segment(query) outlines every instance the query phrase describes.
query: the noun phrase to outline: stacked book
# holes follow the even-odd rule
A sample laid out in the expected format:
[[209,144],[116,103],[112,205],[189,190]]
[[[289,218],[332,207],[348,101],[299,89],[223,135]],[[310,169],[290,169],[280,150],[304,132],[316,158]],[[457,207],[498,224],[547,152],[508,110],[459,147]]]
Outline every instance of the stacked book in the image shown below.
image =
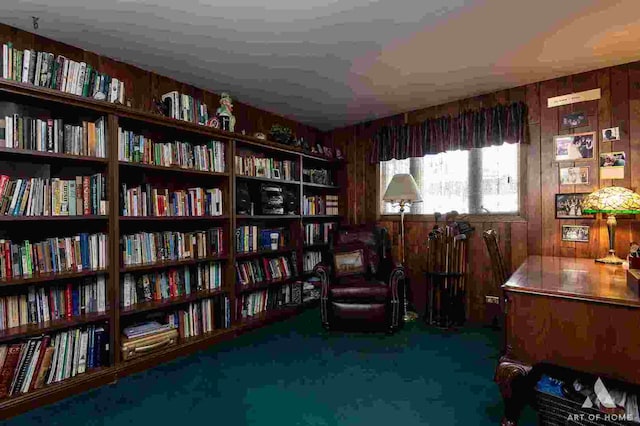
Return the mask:
[[335,229],[335,223],[308,223],[304,225],[305,230],[304,245],[324,244],[328,244],[330,235],[332,230]]
[[122,307],[128,307],[142,302],[156,301],[188,295],[201,291],[211,291],[220,289],[222,285],[223,273],[222,265],[216,261],[190,266],[186,266],[136,275],[129,273],[124,275],[122,283]]
[[8,175],[0,175],[0,215],[13,216],[71,216],[94,215],[106,215],[108,209],[106,179],[105,174],[100,173],[89,176],[78,176],[74,179],[66,180],[58,178],[38,178],[40,177],[10,179]]
[[277,160],[273,158],[264,158],[251,155],[245,156],[235,156],[235,166],[236,174],[245,176],[260,177],[275,179],[280,179],[292,181],[299,181],[298,170],[298,164],[296,161],[284,160]]
[[208,109],[206,104],[200,100],[196,99],[189,95],[181,94],[177,91],[173,91],[162,95],[161,99],[168,107],[168,111],[169,117],[180,120],[187,121],[198,124],[205,125],[209,119]]
[[56,273],[75,272],[90,270],[104,270],[107,266],[107,236],[103,233],[93,234],[83,233],[72,237],[54,237],[35,243],[26,240],[20,243],[14,243],[9,240],[0,239],[0,279],[7,280],[13,278],[27,278],[37,275]]
[[155,142],[147,137],[119,128],[119,161],[146,164],[167,167],[178,167],[184,169],[224,173],[225,169],[224,143],[212,140],[206,144],[198,145],[187,142],[174,141],[170,142]]
[[99,72],[90,65],[83,62],[77,62],[60,55],[56,57],[53,53],[43,52],[28,49],[22,50],[14,48],[11,42],[3,43],[2,60],[2,77],[6,79],[62,91],[66,93],[107,101],[113,103],[125,104],[125,86],[124,82],[105,74]]
[[322,262],[322,253],[319,251],[306,251],[303,256],[303,270],[305,273],[312,272],[314,268],[317,264]]
[[265,311],[270,311],[289,305],[298,305],[302,302],[301,289],[301,285],[299,282],[284,285],[274,288],[265,289],[243,294],[239,300],[241,313],[242,318],[252,317]]
[[35,118],[14,114],[0,119],[0,148],[6,148],[21,149],[65,154],[106,158],[106,147],[105,121],[102,116],[94,122],[82,120],[81,125],[65,124],[62,119],[45,119]]
[[33,286],[29,287],[27,292],[8,296],[0,297],[0,331],[10,328],[62,319],[69,319],[75,316],[98,312],[106,312],[106,279],[104,275],[87,278],[81,282],[74,284],[70,283],[53,286],[47,288],[41,287],[37,289]]
[[178,329],[179,335],[182,339],[200,336],[215,330],[229,327],[228,316],[228,309],[229,301],[226,296],[222,295],[215,298],[209,298],[196,302],[191,303],[183,310],[168,314],[166,320],[170,326]]
[[237,228],[236,229],[236,243],[237,253],[250,253],[265,250],[273,250],[272,243],[276,244],[278,250],[287,246],[287,233],[284,228],[270,229],[263,229],[259,230],[257,226],[242,226]]
[[127,184],[123,184],[121,193],[123,210],[122,216],[151,216],[155,217],[162,216],[222,216],[222,191],[217,188],[205,189],[200,187],[170,191],[166,189],[153,188],[148,184],[127,189]]
[[186,232],[169,231],[157,232],[141,232],[121,236],[121,249],[124,266],[162,263],[162,262],[204,258],[222,254],[224,245],[224,233],[223,228],[212,228],[207,230]]
[[285,255],[273,258],[268,258],[264,257],[260,259],[255,259],[247,261],[236,262],[236,270],[238,281],[242,286],[246,286],[268,282],[284,280],[297,275],[297,267],[294,259],[289,260]]
[[0,345],[0,398],[22,394],[41,388],[49,384],[58,382],[108,364],[108,336],[103,326],[89,326],[84,328],[74,328],[54,334],[31,339],[24,342],[7,345]]
[[338,215],[338,195],[315,195],[313,196],[304,196],[303,215]]

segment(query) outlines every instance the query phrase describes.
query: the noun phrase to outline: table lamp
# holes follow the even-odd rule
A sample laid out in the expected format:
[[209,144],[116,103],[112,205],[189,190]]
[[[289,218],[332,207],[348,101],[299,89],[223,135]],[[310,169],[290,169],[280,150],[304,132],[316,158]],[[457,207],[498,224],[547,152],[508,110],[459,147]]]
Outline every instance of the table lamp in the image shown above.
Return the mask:
[[600,213],[607,214],[607,224],[609,239],[609,251],[607,256],[596,260],[596,262],[611,264],[622,264],[624,261],[615,255],[615,229],[617,222],[615,216],[617,214],[640,214],[640,195],[629,189],[614,186],[600,189],[592,193],[585,197],[582,203],[582,212],[590,214],[593,213]]
[[[409,174],[398,174],[394,175],[383,196],[383,200],[395,204],[399,204],[401,223],[400,232],[401,260],[404,267],[405,262],[404,218],[405,207],[410,204],[422,201],[420,193],[413,177]],[[407,281],[405,278],[404,305],[404,321],[414,321],[417,317],[416,312],[409,312],[408,306],[407,289]]]

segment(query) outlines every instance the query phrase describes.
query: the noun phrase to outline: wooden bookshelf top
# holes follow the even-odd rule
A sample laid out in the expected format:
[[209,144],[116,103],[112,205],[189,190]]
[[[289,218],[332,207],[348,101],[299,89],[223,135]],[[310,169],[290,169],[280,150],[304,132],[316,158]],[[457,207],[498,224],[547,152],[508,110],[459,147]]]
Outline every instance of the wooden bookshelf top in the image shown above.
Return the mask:
[[332,220],[330,219],[336,220],[340,218],[340,215],[303,215],[302,218],[304,220],[315,220],[313,219],[322,220]]
[[160,166],[142,163],[127,162],[123,161],[119,161],[119,165],[122,167],[135,168],[155,171],[162,172],[169,172],[185,174],[196,175],[211,177],[228,177],[230,173],[224,172],[218,172],[204,171],[192,169],[177,167],[172,167]]
[[236,259],[240,259],[261,256],[265,256],[282,254],[297,250],[295,247],[287,247],[289,248],[284,248],[273,250],[261,250],[252,252],[248,252],[236,253]]
[[0,154],[4,155],[19,156],[23,156],[32,159],[37,158],[51,162],[67,162],[90,163],[107,165],[108,161],[108,158],[103,158],[91,156],[84,156],[60,153],[24,149],[0,147]]
[[263,289],[274,286],[289,284],[300,279],[296,276],[280,280],[268,281],[261,282],[248,285],[242,285],[238,283],[238,289],[239,293],[244,293],[253,291]]
[[210,216],[204,215],[206,216],[119,216],[120,221],[147,221],[151,222],[156,221],[192,221],[215,220],[224,220],[229,219],[229,215]]
[[236,215],[236,219],[241,220],[285,220],[300,219],[301,215]]
[[306,187],[322,188],[327,189],[340,189],[340,186],[322,184],[307,182],[303,182],[303,185]]
[[103,215],[86,215],[64,216],[15,216],[5,215],[0,217],[0,221],[67,221],[94,220],[107,220],[109,216]]
[[296,185],[300,185],[299,181],[288,180],[282,179],[276,179],[264,177],[260,177],[240,175],[235,175],[236,179],[247,180],[253,180],[258,181],[275,183],[282,184]]

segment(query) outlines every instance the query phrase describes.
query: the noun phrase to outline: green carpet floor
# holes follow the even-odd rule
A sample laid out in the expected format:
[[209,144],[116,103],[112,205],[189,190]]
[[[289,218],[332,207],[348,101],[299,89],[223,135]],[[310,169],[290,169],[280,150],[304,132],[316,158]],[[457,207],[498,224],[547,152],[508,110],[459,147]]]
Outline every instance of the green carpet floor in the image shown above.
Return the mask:
[[[466,328],[456,331],[445,331],[429,328],[418,322],[409,325],[395,335],[326,333],[320,328],[319,310],[309,310],[296,317],[244,335],[239,338],[126,378],[117,383],[26,413],[4,423],[11,426],[34,425],[161,425],[308,425],[312,426],[391,425],[413,426],[436,425],[498,425],[502,412],[502,403],[492,376],[499,352],[500,333],[488,329]],[[520,425],[535,425],[535,414],[527,409]]]

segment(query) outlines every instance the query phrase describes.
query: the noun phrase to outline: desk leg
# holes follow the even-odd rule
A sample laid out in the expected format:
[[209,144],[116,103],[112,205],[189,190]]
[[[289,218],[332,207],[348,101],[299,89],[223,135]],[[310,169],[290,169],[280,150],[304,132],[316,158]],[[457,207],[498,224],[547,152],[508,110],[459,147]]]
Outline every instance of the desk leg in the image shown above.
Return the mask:
[[528,376],[532,367],[502,356],[496,369],[494,380],[497,383],[504,402],[505,411],[501,426],[515,426],[517,422],[522,410],[528,399],[528,396],[532,388]]

